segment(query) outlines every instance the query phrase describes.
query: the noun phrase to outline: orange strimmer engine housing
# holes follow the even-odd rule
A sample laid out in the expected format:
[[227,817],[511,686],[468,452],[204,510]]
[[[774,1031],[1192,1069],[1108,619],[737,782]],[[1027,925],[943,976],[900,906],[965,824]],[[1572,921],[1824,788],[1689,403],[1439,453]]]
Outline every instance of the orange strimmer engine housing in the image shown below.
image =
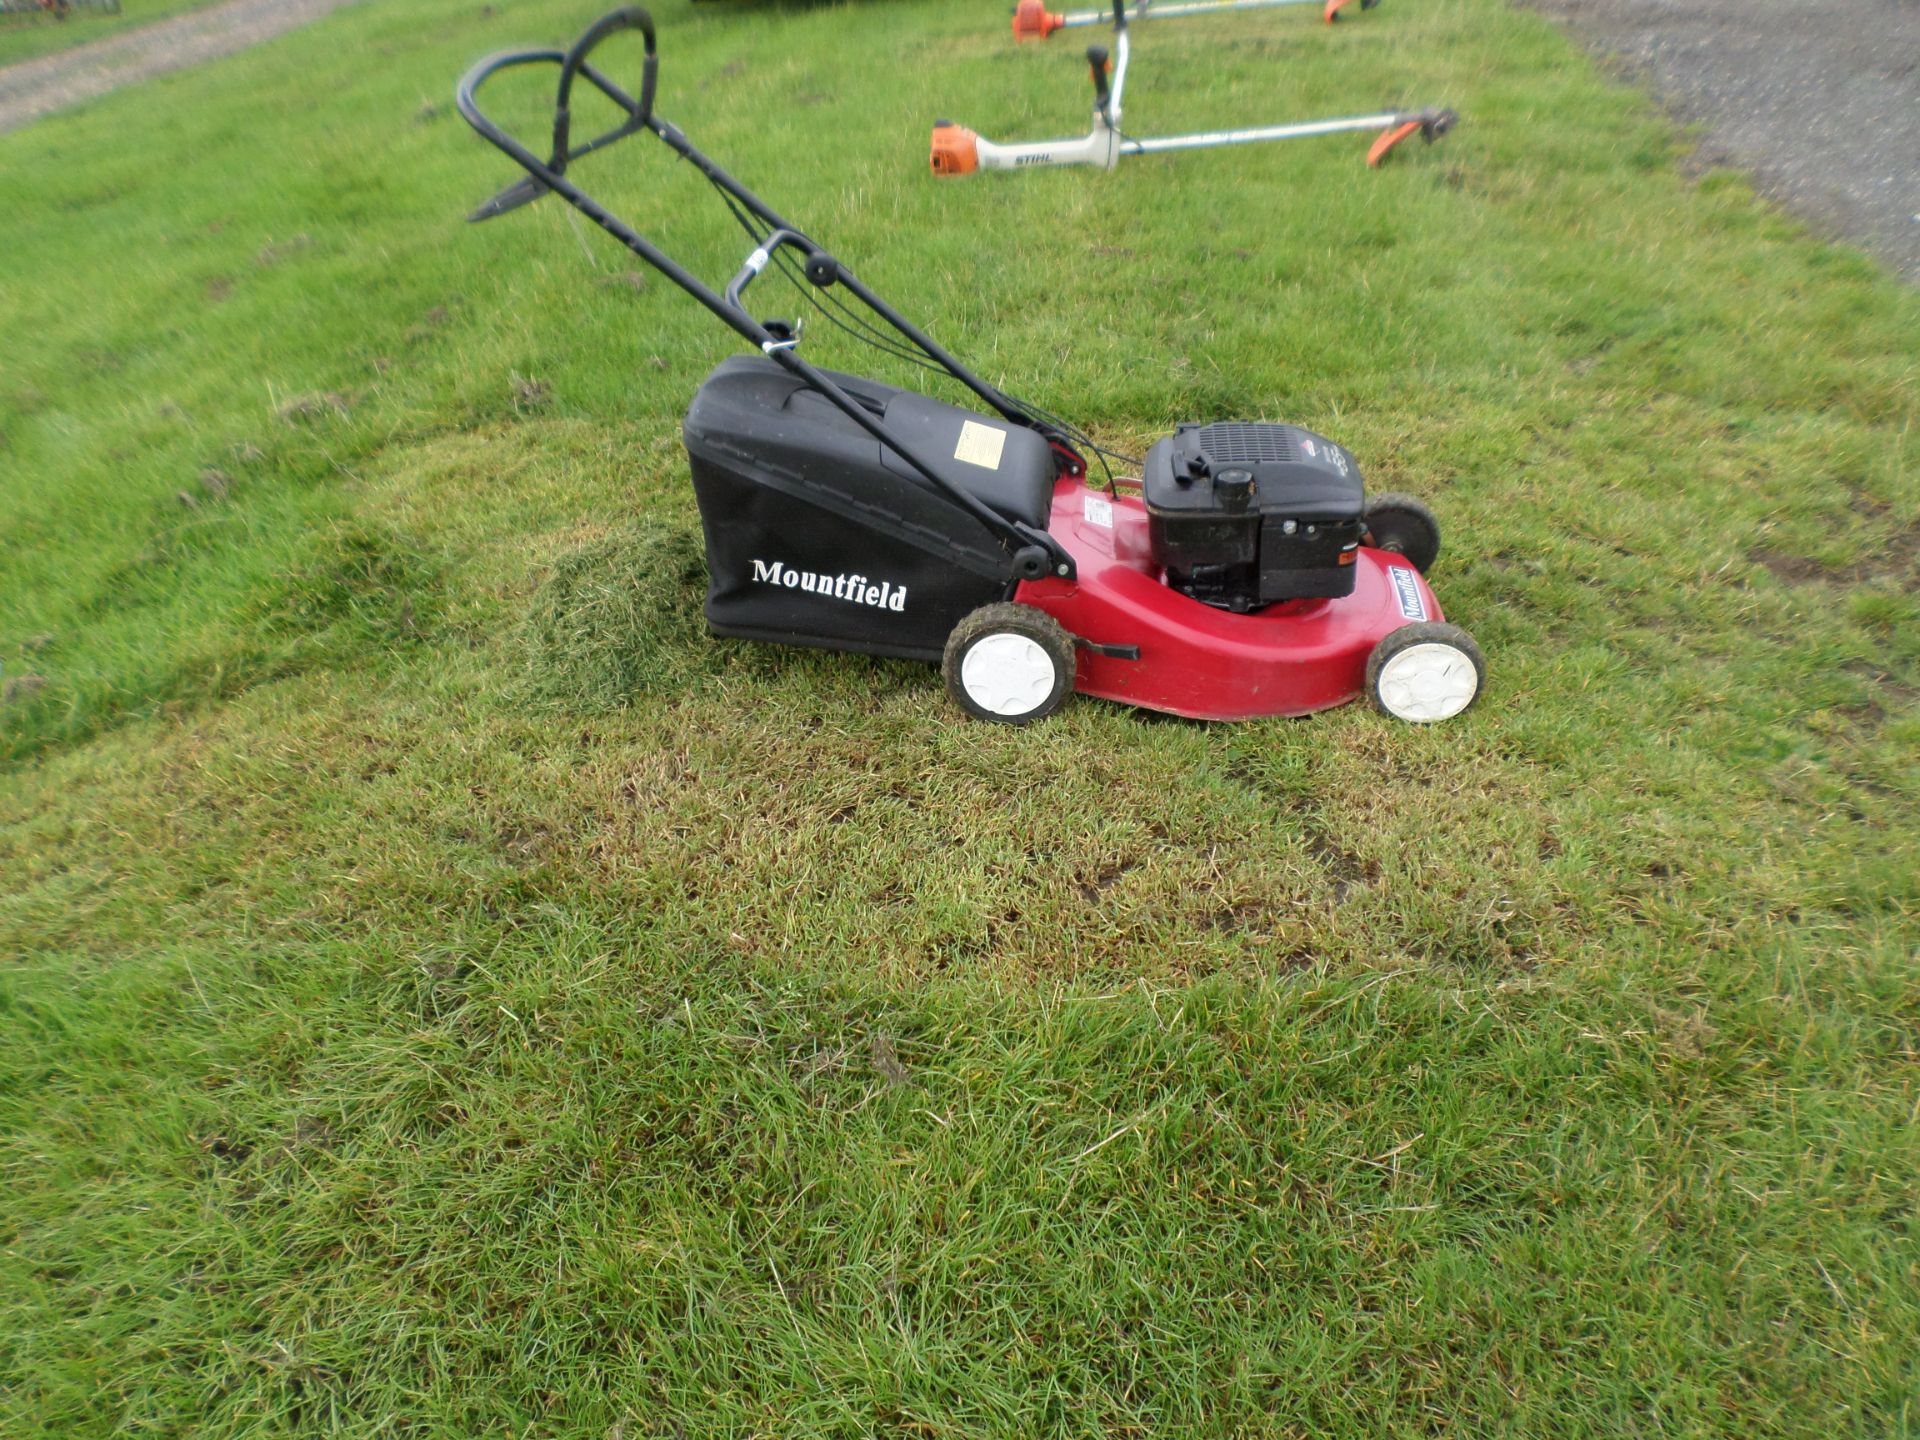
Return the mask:
[[956,176],[972,173],[978,169],[979,163],[976,132],[946,120],[937,120],[932,132],[930,160],[932,172],[937,176]]
[[1044,0],[1019,0],[1012,17],[1012,31],[1016,40],[1042,40],[1064,25],[1066,17],[1047,11]]

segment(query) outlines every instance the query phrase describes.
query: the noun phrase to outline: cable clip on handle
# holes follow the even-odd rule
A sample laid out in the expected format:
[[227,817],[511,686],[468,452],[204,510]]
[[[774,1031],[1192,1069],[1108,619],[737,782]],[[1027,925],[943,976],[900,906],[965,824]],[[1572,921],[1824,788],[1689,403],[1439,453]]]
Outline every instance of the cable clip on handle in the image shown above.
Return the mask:
[[[743,302],[744,291],[770,264],[776,251],[784,245],[804,251],[803,272],[809,282],[820,288],[831,286],[840,279],[840,267],[834,257],[801,233],[783,228],[774,230],[746,259],[743,265],[726,286],[723,299],[728,306],[743,316],[747,315]],[[787,349],[798,343],[798,328],[768,321],[761,326],[773,336],[772,343],[763,342],[762,347],[769,354],[778,349]]]

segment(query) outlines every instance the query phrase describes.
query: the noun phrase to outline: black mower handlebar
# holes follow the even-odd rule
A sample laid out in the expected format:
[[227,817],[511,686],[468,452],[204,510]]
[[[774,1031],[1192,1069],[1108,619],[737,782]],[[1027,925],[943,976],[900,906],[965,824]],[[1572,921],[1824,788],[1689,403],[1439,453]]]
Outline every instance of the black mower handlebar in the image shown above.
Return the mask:
[[638,31],[647,44],[647,53],[639,79],[639,104],[630,112],[639,126],[653,118],[653,87],[660,74],[660,46],[653,36],[653,16],[636,6],[625,6],[620,10],[610,10],[588,26],[561,63],[561,99],[553,112],[553,155],[566,155],[566,109],[574,91],[574,76],[607,36],[626,31]]
[[[542,49],[502,52],[479,61],[462,78],[455,97],[462,114],[475,129],[526,167],[529,172],[475,209],[467,218],[473,222],[494,218],[537,199],[552,187],[526,163],[531,153],[481,112],[476,96],[481,85],[500,71],[530,64],[558,63],[560,71],[548,171],[563,175],[570,162],[651,126],[658,65],[656,36],[650,14],[639,6],[628,6],[607,13],[587,29],[568,50]],[[611,35],[630,29],[640,30],[645,48],[641,95],[637,101],[600,71],[586,64],[587,56]],[[574,78],[581,74],[628,116],[621,124],[574,149],[570,147],[570,104]]]
[[569,156],[570,98],[574,76],[581,70],[588,55],[611,35],[630,29],[639,29],[644,41],[644,63],[641,93],[638,103],[629,109],[630,123],[636,128],[645,125],[651,117],[657,78],[658,61],[656,36],[651,16],[644,8],[628,6],[610,12],[593,23],[575,42],[562,61],[555,115],[552,167],[562,171]]
[[[469,214],[470,222],[492,218],[553,192],[704,306],[731,329],[832,402],[851,422],[894,451],[935,489],[1006,546],[1015,576],[1025,579],[1050,574],[1072,577],[1075,567],[1071,555],[1050,534],[999,514],[917,453],[917,444],[895,435],[841,388],[833,374],[816,370],[793,351],[797,331],[782,322],[758,322],[743,309],[742,294],[783,245],[802,251],[804,279],[816,287],[841,286],[936,368],[952,376],[1008,421],[1038,430],[1060,451],[1071,454],[1066,435],[979,377],[694,146],[679,129],[653,113],[658,60],[653,20],[641,6],[624,6],[595,21],[569,49],[545,48],[502,52],[481,60],[466,72],[455,91],[458,109],[474,130],[516,162],[527,173]],[[570,162],[641,131],[648,131],[720,189],[744,226],[762,241],[721,295],[583,191],[567,171]],[[511,68],[550,63],[560,67],[550,158],[545,160],[481,110],[476,93],[494,74]],[[641,94],[637,100],[587,61],[603,41],[625,30],[639,30],[646,46]],[[571,143],[570,94],[576,76],[582,76],[624,114],[618,126],[575,147]]]

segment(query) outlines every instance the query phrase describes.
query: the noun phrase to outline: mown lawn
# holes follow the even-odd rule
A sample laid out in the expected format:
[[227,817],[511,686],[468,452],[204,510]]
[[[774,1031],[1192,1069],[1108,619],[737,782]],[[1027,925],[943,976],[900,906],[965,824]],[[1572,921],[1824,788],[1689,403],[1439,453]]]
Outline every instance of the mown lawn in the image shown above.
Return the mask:
[[[1287,417],[1346,439],[1378,488],[1425,494],[1449,530],[1436,588],[1490,655],[1491,692],[1465,720],[1422,732],[1353,708],[1304,721],[1201,727],[1085,702],[1029,732],[963,721],[928,667],[704,641],[677,416],[729,337],[550,203],[471,229],[459,217],[510,175],[450,108],[455,75],[490,47],[566,38],[589,8],[421,0],[353,8],[264,48],[0,138],[0,686],[0,1435],[672,1435],[1899,1436],[1920,1425],[1920,846],[1920,482],[1915,466],[1920,301],[1862,258],[1809,237],[1724,173],[1690,179],[1674,131],[1537,18],[1489,0],[1402,0],[1331,31],[1287,13],[1142,28],[1127,117],[1140,133],[1433,102],[1461,108],[1457,133],[1369,174],[1357,138],[945,184],[921,173],[936,113],[1011,139],[1078,129],[1086,106],[1072,37],[1016,52],[998,5],[661,6],[661,110],[993,377],[1130,445],[1189,417]],[[617,206],[718,280],[748,248],[691,170],[634,141],[592,173]],[[817,358],[871,370],[870,358],[813,335]]]

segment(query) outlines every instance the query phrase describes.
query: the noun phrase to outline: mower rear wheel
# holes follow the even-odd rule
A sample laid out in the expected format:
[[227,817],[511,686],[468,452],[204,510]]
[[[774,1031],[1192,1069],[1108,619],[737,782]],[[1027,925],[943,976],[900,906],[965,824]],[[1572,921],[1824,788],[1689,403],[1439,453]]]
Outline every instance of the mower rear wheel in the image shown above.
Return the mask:
[[1484,684],[1485,664],[1481,651],[1468,633],[1456,626],[1441,621],[1410,624],[1390,633],[1374,647],[1366,667],[1366,690],[1376,710],[1409,723],[1424,724],[1450,719],[1466,710],[1477,698]]
[[1425,574],[1439,555],[1441,544],[1439,524],[1433,512],[1420,500],[1406,494],[1388,493],[1371,498],[1364,510],[1365,531],[1363,542],[1372,548],[1403,555],[1420,573]]
[[945,647],[942,672],[949,694],[960,708],[976,718],[1007,724],[1026,724],[1058,711],[1072,692],[1077,668],[1073,638],[1049,615],[1030,606],[996,602],[973,611],[954,628]]

